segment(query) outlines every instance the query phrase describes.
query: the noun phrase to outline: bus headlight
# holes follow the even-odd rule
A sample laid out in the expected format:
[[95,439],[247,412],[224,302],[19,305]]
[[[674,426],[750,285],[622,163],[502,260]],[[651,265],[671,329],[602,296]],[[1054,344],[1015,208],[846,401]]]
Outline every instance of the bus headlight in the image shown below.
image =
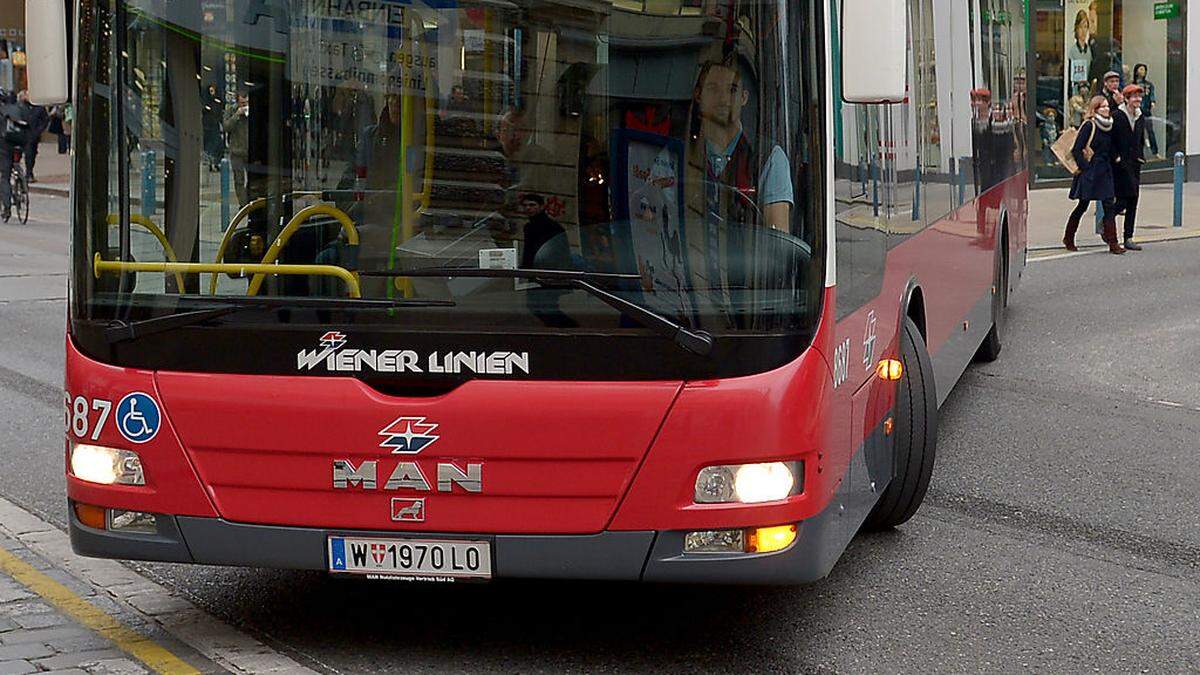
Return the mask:
[[144,474],[138,453],[127,450],[87,444],[73,444],[70,463],[72,475],[87,482],[105,485],[145,485]]
[[778,462],[732,465],[719,465],[706,467],[699,472],[695,483],[694,502],[700,504],[739,503],[749,504],[781,500],[803,492],[803,462]]

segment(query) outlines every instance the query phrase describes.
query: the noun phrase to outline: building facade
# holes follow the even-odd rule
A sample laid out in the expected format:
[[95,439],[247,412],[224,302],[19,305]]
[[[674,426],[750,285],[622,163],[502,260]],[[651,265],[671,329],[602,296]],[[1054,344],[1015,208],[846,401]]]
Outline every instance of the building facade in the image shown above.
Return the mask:
[[1031,14],[1031,61],[1034,114],[1037,124],[1031,159],[1035,184],[1057,184],[1069,177],[1055,160],[1049,146],[1066,127],[1079,127],[1086,102],[1101,90],[1105,73],[1119,72],[1122,86],[1132,83],[1140,84],[1147,92],[1142,109],[1150,121],[1147,155],[1150,180],[1167,179],[1172,175],[1175,154],[1181,152],[1188,156],[1191,178],[1200,180],[1200,104],[1189,104],[1188,85],[1200,76],[1200,50],[1189,50],[1193,37],[1200,39],[1200,3],[1189,9],[1189,0],[1027,0]]
[[13,90],[24,88],[25,82],[24,54],[25,32],[25,0],[4,0],[0,5],[0,89]]

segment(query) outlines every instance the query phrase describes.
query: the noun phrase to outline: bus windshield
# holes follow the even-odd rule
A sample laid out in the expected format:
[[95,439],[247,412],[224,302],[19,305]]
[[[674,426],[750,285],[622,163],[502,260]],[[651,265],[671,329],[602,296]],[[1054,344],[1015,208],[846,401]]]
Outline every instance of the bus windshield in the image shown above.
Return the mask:
[[[83,134],[76,162],[75,264],[72,292],[72,321],[104,324],[193,311],[233,297],[395,300],[398,310],[345,313],[341,324],[389,325],[403,331],[601,332],[614,335],[647,331],[608,304],[572,285],[514,275],[454,275],[454,269],[585,271],[596,286],[689,328],[725,335],[798,333],[811,330],[819,313],[824,276],[824,78],[812,13],[783,0],[536,0],[447,2],[440,0],[221,0],[97,0],[82,4],[78,109]],[[283,321],[279,312],[237,312],[222,318],[222,325]]]

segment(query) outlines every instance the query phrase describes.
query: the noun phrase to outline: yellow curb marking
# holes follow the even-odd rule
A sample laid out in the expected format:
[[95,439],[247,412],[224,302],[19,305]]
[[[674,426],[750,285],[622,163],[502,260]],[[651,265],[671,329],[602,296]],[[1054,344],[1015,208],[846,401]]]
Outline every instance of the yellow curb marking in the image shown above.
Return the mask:
[[150,639],[132,630],[73,592],[65,586],[39,571],[7,550],[0,548],[0,570],[58,608],[81,624],[116,644],[118,648],[136,658],[155,672],[170,675],[199,675],[200,671],[193,667]]

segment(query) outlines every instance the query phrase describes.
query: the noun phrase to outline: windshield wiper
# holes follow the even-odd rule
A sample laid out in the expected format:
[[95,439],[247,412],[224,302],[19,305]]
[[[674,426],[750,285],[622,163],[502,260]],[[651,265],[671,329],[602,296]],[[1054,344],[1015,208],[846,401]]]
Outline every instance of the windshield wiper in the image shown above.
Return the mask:
[[[249,309],[290,309],[377,310],[404,309],[418,307],[453,307],[457,305],[452,301],[428,300],[402,300],[398,301],[333,298],[222,298],[223,303],[206,308],[135,321],[118,320],[110,323],[104,330],[104,337],[109,344],[114,344],[202,323],[206,321]],[[174,296],[183,299],[199,300],[197,296]],[[210,296],[202,296],[205,301],[211,300]]]
[[389,278],[402,277],[446,277],[512,279],[530,280],[543,286],[550,286],[552,282],[561,282],[588,293],[643,326],[671,340],[680,347],[690,352],[703,356],[711,355],[714,345],[714,337],[706,331],[690,329],[651,309],[625,299],[592,283],[608,281],[639,281],[642,276],[635,274],[617,274],[562,270],[461,268],[453,267],[432,267],[401,271],[360,272],[360,276]]

